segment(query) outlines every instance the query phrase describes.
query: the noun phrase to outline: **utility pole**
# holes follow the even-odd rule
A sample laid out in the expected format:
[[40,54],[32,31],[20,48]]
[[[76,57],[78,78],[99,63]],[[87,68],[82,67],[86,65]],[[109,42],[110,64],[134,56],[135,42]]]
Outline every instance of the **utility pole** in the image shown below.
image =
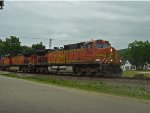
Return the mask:
[[49,49],[51,49],[52,41],[52,39],[49,39]]
[[4,0],[0,0],[0,9],[3,9],[4,4]]

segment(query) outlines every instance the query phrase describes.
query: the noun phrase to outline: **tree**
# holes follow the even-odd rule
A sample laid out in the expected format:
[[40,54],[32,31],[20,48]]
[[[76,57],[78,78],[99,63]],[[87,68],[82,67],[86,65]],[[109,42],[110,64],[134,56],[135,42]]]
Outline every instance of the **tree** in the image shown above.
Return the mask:
[[21,53],[21,48],[20,43],[22,43],[18,40],[20,39],[14,36],[10,36],[10,38],[6,38],[6,41],[4,41],[4,47],[5,53],[3,54],[17,54]]
[[22,52],[22,54],[33,53],[33,49],[31,47],[25,46],[21,46],[22,50],[21,54]]
[[5,52],[4,43],[0,38],[0,57],[3,56],[4,52]]
[[125,49],[123,49],[119,50],[119,54],[122,60],[127,60],[129,57],[129,49],[127,48]]
[[37,44],[33,44],[32,47],[32,48],[34,51],[39,50],[45,49],[45,47],[42,43],[41,41],[38,45],[38,42]]
[[143,70],[143,67],[145,63],[145,62],[149,62],[150,64],[150,45],[149,41],[135,41],[133,42],[128,45],[128,50],[127,48],[124,54],[124,58],[126,56],[127,59],[129,60],[138,67],[142,67]]
[[18,38],[14,36],[10,36],[8,39],[7,37],[5,41],[2,41],[0,38],[0,56],[4,56],[8,54],[12,54],[16,53],[17,54],[21,52],[21,48],[19,38]]
[[11,36],[7,38],[5,39],[7,40],[3,41],[0,39],[0,57],[3,56],[10,54],[10,55],[21,54],[26,54],[35,52],[37,50],[45,49],[45,47],[42,43],[42,42],[35,44],[32,45],[32,47],[25,46],[21,46],[21,42],[18,40],[20,39],[15,36]]

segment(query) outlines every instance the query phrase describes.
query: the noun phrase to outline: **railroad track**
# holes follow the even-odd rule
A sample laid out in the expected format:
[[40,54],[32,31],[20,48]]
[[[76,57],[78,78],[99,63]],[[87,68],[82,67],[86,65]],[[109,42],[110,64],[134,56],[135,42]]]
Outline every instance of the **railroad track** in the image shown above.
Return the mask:
[[127,77],[120,77],[116,78],[100,77],[82,76],[73,75],[65,74],[56,74],[58,75],[54,74],[53,75],[51,74],[47,74],[35,73],[31,73],[15,72],[0,72],[4,74],[13,73],[14,75],[14,73],[19,77],[45,77],[51,79],[65,80],[69,80],[80,83],[84,82],[91,83],[91,82],[95,84],[103,84],[103,83],[112,85],[116,87],[120,86],[121,85],[129,87],[134,87],[138,86],[143,87],[149,89],[150,89],[150,79],[148,78],[143,78]]
[[[58,76],[64,77],[79,78],[85,78],[99,80],[99,79],[103,79],[110,80],[108,79],[112,80],[110,79],[115,80],[120,80],[118,79],[123,80],[146,80],[150,81],[150,78],[142,77],[112,77],[108,76],[110,77],[105,76],[101,76],[97,77],[89,75],[85,75],[81,76],[82,75],[78,76],[80,75],[65,74],[59,73],[61,74],[57,73],[59,74],[44,73],[45,74],[41,73],[31,73],[17,72],[5,72],[8,73],[22,74],[23,77],[23,75],[27,75],[38,76],[36,75],[41,76],[54,76],[58,77],[56,76],[60,77]],[[4,72],[6,71],[1,71]]]

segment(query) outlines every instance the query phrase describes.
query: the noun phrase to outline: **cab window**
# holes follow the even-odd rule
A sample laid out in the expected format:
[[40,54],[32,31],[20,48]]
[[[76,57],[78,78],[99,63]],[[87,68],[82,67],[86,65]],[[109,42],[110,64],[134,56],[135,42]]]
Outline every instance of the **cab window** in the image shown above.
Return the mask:
[[92,48],[92,43],[88,43],[84,44],[83,48],[90,49]]
[[108,44],[96,43],[96,48],[105,48],[110,47],[110,44]]

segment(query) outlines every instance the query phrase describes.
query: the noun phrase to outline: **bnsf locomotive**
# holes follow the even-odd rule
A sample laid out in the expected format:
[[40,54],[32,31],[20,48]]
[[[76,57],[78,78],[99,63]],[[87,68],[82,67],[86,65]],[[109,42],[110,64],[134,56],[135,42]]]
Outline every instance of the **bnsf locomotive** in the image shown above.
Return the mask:
[[117,50],[116,50],[112,47],[108,41],[100,40],[91,40],[93,41],[82,42],[74,44],[64,45],[64,48],[57,48],[46,50],[37,51],[36,53],[32,54],[17,55],[8,57],[5,57],[1,58],[1,62],[0,60],[2,70],[11,71],[34,72],[51,73],[57,74],[58,73],[70,73],[78,75],[82,75],[101,76],[111,76],[115,77],[120,76],[122,71],[120,68],[120,63],[121,63]]

